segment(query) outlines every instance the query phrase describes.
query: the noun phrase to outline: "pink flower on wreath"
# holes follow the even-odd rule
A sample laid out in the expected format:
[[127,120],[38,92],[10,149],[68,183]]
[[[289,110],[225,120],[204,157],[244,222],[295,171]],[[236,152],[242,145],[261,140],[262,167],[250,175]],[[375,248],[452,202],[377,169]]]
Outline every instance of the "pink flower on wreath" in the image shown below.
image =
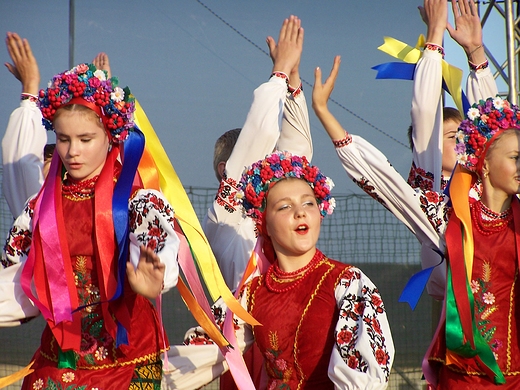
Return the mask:
[[86,73],[89,69],[88,65],[84,64],[81,64],[76,66],[76,70],[78,74],[82,74]]

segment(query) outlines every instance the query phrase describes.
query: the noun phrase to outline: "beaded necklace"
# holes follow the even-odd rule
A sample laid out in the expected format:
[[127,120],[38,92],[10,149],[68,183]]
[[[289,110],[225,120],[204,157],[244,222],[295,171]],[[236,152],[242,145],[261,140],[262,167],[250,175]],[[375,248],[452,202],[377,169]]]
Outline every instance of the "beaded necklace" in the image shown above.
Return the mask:
[[504,230],[513,218],[512,207],[501,213],[498,213],[493,211],[484,205],[481,201],[478,201],[473,204],[471,209],[472,211],[471,216],[474,224],[479,232],[484,235],[488,236],[494,233]]
[[[276,293],[281,293],[289,291],[301,284],[302,282],[321,261],[325,256],[317,249],[316,253],[308,264],[301,268],[291,272],[282,271],[279,267],[277,261],[268,268],[266,275],[266,285],[269,290]],[[277,286],[281,284],[286,286],[281,288]]]
[[62,190],[66,198],[72,200],[78,200],[91,199],[94,194],[94,187],[99,175],[97,175],[89,179],[81,181],[75,181],[71,178],[67,178],[62,184]]

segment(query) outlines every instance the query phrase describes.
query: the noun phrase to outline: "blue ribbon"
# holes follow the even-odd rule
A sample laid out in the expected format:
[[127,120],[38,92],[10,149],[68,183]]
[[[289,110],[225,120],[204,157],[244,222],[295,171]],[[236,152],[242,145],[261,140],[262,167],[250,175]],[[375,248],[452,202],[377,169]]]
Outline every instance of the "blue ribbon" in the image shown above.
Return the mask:
[[[389,62],[387,63],[380,64],[370,68],[377,71],[376,79],[390,79],[413,80],[415,71],[416,64],[412,63],[396,62]],[[461,98],[463,107],[463,112],[466,113],[471,106],[463,90]],[[447,92],[450,93],[443,78],[442,88]]]
[[377,65],[371,68],[377,71],[376,79],[392,79],[413,80],[416,64],[400,62],[390,62]]
[[[122,155],[122,166],[120,175],[114,189],[112,205],[113,221],[115,234],[118,246],[118,259],[117,288],[113,297],[109,300],[114,300],[121,296],[123,290],[129,251],[129,227],[128,204],[137,168],[144,150],[145,138],[142,132],[136,126],[133,131],[129,131],[129,135],[123,144],[124,149]],[[127,331],[121,323],[117,322],[118,327],[116,338],[116,346],[123,344],[128,344],[128,338]]]
[[429,279],[434,268],[439,266],[444,260],[444,255],[439,251],[432,248],[441,258],[441,261],[436,265],[422,270],[413,275],[408,281],[401,294],[398,301],[401,302],[405,302],[409,304],[412,310],[416,310],[415,309]]

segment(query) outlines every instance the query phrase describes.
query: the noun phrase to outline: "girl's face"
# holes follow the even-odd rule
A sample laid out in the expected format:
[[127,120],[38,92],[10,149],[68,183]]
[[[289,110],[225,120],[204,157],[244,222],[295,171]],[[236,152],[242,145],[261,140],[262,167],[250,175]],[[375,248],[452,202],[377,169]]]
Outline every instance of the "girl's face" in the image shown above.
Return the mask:
[[64,111],[57,116],[53,123],[56,135],[56,149],[70,177],[75,180],[79,181],[92,178],[100,173],[105,163],[109,147],[109,141],[104,129],[95,115],[79,111]]
[[520,193],[520,161],[519,157],[520,149],[520,131],[516,130],[508,130],[498,138],[487,152],[487,156],[484,162],[482,170],[483,182],[489,181],[490,189],[496,193],[504,196],[508,196]]
[[313,255],[320,231],[321,215],[312,189],[303,179],[284,179],[277,183],[269,190],[265,212],[266,229],[278,256],[295,257],[309,254]]
[[453,169],[456,163],[456,154],[455,149],[456,143],[455,136],[458,129],[459,124],[461,123],[454,120],[448,119],[443,124],[443,146],[442,165],[443,175],[446,177],[450,177]]

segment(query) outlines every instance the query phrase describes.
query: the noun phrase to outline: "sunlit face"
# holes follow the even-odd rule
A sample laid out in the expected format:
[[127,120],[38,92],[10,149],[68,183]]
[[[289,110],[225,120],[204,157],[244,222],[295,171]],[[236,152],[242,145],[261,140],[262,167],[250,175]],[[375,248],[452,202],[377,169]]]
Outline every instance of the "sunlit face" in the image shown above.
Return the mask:
[[312,189],[303,179],[284,179],[275,184],[268,193],[265,215],[266,229],[278,256],[294,257],[309,254],[313,255],[320,231],[321,215]]
[[513,131],[508,131],[499,136],[487,153],[487,154],[482,170],[483,180],[484,184],[490,183],[490,186],[484,186],[485,190],[494,191],[496,195],[508,196],[520,193],[520,161],[519,157],[520,149],[520,131],[515,130]]
[[443,146],[442,165],[443,175],[446,177],[450,177],[454,167],[456,163],[456,154],[455,150],[456,142],[455,137],[458,127],[460,123],[454,120],[448,120],[443,123]]
[[86,113],[78,111],[64,111],[57,116],[53,123],[56,135],[56,149],[70,177],[77,181],[88,179],[98,175],[101,171],[105,163],[109,147],[109,142],[108,137],[96,116]]

